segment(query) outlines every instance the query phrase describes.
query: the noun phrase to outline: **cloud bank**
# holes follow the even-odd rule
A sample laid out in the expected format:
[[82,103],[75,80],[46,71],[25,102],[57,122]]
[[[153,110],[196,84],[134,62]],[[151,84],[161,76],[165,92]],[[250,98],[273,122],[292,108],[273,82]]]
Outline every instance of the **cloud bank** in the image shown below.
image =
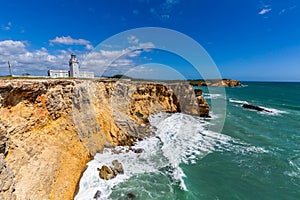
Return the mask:
[[90,41],[83,39],[74,39],[70,36],[64,37],[57,37],[50,41],[50,46],[59,44],[66,45],[85,45],[85,51],[75,51],[71,48],[63,49],[58,49],[51,53],[45,46],[35,51],[30,49],[30,43],[26,41],[8,40],[0,41],[0,76],[4,76],[9,75],[8,65],[8,61],[10,62],[13,75],[21,75],[25,73],[28,73],[32,75],[46,76],[49,69],[69,69],[68,64],[71,53],[75,52],[79,59],[82,70],[94,71],[97,75],[103,75],[96,72],[101,72],[101,67],[109,65],[108,74],[121,73],[128,70],[136,65],[135,60],[141,53],[155,47],[153,43],[149,42],[142,42],[136,37],[132,35],[127,38],[129,46],[124,49],[102,49],[91,52],[87,50],[94,47],[93,46]]
[[70,36],[62,36],[60,37],[56,37],[55,39],[49,40],[51,46],[52,45],[58,44],[67,45],[84,45],[87,51],[88,50],[92,50],[93,48],[93,47],[90,42],[90,41],[83,39],[74,39]]

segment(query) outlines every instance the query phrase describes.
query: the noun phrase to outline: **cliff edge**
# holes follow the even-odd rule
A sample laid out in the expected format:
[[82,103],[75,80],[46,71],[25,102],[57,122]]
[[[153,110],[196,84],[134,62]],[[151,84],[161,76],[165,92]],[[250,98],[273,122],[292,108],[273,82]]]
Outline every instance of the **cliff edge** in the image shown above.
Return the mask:
[[145,137],[150,133],[148,117],[151,113],[163,111],[168,112],[183,112],[196,115],[207,116],[210,108],[201,94],[196,95],[191,86],[181,83],[169,85],[162,83],[101,80],[96,81],[86,80],[27,80],[0,80],[0,199],[73,199],[78,181],[88,162],[96,152],[101,151],[105,146],[128,145],[133,145],[136,139]]
[[204,86],[221,87],[237,87],[242,86],[241,82],[237,80],[229,79],[223,79],[219,80],[191,80],[190,83],[191,85],[196,86]]

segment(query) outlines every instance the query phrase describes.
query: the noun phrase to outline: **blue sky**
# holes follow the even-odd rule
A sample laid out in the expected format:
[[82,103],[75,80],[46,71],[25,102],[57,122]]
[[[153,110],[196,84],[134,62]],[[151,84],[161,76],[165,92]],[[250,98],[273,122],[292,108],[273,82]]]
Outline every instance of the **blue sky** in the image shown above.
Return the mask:
[[[115,0],[82,1],[78,0],[33,0],[23,1],[12,0],[8,1],[0,0],[0,75],[8,75],[7,64],[8,59],[12,64],[13,74],[21,74],[26,72],[35,75],[46,75],[47,69],[67,69],[70,52],[75,52],[81,60],[95,47],[104,40],[120,32],[139,27],[162,27],[178,31],[192,38],[204,47],[216,64],[224,78],[231,78],[243,80],[286,81],[300,81],[300,0],[265,0],[261,1],[251,0]],[[184,70],[186,66],[181,61],[177,66],[174,58],[173,62],[160,64],[173,65]],[[162,59],[155,59],[155,53],[148,53],[147,57],[154,56],[154,60],[160,63]],[[131,65],[136,64],[125,58],[123,63]],[[187,78],[195,78],[190,74]],[[144,54],[136,54],[137,57]],[[160,56],[168,56],[164,54]]]

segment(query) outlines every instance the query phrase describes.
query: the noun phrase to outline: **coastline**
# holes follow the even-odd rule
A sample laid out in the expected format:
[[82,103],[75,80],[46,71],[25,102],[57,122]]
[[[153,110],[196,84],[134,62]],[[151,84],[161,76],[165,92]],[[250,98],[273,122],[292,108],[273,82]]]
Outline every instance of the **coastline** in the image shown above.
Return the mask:
[[[0,121],[6,128],[9,137],[7,143],[8,149],[5,159],[8,166],[12,168],[14,184],[11,191],[19,199],[29,198],[33,197],[43,199],[69,199],[73,198],[80,179],[88,161],[90,161],[95,153],[102,150],[105,145],[112,146],[124,145],[131,146],[137,138],[145,137],[139,133],[148,133],[147,119],[149,114],[162,111],[174,113],[179,111],[191,114],[199,114],[210,110],[205,100],[201,98],[201,104],[200,108],[195,95],[191,102],[190,96],[194,94],[193,88],[188,85],[173,84],[172,86],[162,83],[117,81],[113,80],[68,80],[58,79],[52,80],[26,79],[14,80],[0,80],[0,109],[2,114]],[[180,95],[187,95],[187,99]]]

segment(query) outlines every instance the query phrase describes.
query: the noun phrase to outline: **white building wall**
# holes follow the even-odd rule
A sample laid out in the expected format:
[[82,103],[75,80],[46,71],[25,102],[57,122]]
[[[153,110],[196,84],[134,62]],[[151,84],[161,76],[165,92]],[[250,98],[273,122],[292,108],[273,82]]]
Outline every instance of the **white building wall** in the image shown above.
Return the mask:
[[48,76],[50,76],[52,78],[66,78],[70,77],[81,78],[94,78],[94,72],[83,71],[79,71],[79,64],[78,59],[77,59],[75,54],[72,53],[69,62],[70,71],[64,70],[48,70]]
[[94,73],[93,72],[81,71],[79,73],[79,78],[94,78]]
[[49,69],[48,74],[51,78],[68,78],[69,76],[69,71],[65,70],[50,70]]

